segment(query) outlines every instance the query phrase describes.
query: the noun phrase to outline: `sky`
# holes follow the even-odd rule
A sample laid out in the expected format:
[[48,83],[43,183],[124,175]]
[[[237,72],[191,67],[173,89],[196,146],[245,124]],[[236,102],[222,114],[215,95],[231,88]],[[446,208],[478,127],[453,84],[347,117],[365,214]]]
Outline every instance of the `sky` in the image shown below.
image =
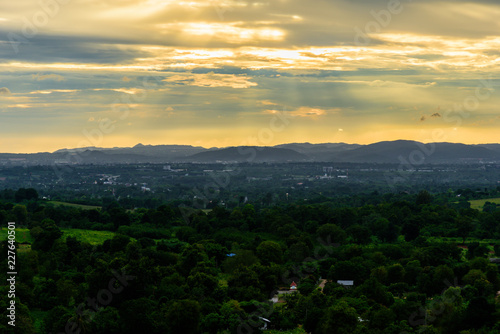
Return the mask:
[[498,143],[500,122],[500,3],[495,0],[466,1],[462,0],[275,0],[271,1],[209,0],[24,0],[0,2],[0,152],[27,153],[79,147],[124,147],[139,144],[181,144],[208,147],[247,145],[268,146],[291,142],[367,144],[380,141],[403,139],[429,142]]

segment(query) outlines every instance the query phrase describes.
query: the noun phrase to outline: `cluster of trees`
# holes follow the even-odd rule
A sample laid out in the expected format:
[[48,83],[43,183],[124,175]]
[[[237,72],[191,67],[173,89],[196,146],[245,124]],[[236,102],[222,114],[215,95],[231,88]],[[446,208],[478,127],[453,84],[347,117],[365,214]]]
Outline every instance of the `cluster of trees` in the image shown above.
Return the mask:
[[[29,228],[33,241],[30,248],[18,252],[17,316],[16,333],[58,333],[62,332],[101,333],[260,333],[264,324],[262,318],[270,320],[268,328],[287,330],[301,327],[312,333],[497,333],[500,329],[500,306],[495,294],[500,290],[500,277],[497,266],[487,259],[493,251],[500,256],[500,245],[475,242],[460,245],[467,237],[500,239],[500,210],[494,208],[485,212],[435,203],[438,197],[422,191],[410,201],[395,198],[391,201],[348,207],[327,201],[315,204],[295,203],[257,209],[250,203],[230,210],[216,206],[210,212],[164,205],[151,209],[126,210],[114,201],[99,211],[65,207],[54,207],[26,198],[24,204],[0,203],[0,222],[15,221]],[[61,226],[115,231],[114,237],[96,246],[62,234]],[[298,283],[298,293],[287,295],[284,302],[271,305],[269,301],[279,288],[288,288],[293,280]],[[350,289],[338,284],[337,280],[352,280],[354,284]],[[4,320],[7,300],[1,299],[0,307]],[[1,242],[1,252],[6,253],[7,242]],[[0,332],[7,332],[8,327],[0,323]],[[6,267],[6,258],[2,258],[1,266]],[[7,294],[3,286],[0,293]]]

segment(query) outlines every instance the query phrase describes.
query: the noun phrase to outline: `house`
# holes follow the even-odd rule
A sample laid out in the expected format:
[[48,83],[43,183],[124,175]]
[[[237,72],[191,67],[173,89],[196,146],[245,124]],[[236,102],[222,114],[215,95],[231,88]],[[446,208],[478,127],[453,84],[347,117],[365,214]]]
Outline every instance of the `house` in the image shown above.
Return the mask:
[[273,303],[273,304],[280,303],[286,303],[285,299],[286,295],[290,295],[294,294],[298,292],[297,285],[295,282],[292,282],[289,289],[285,287],[281,287],[280,289],[276,291],[276,293],[269,301]]
[[276,293],[269,301],[273,303],[273,304],[278,303],[284,303],[286,302],[283,297],[287,296],[285,295],[290,295],[298,292],[297,282],[296,284],[293,280],[288,290],[286,286],[284,287],[280,287],[276,292]]
[[337,283],[347,288],[353,287],[354,285],[354,281],[350,280],[337,280]]

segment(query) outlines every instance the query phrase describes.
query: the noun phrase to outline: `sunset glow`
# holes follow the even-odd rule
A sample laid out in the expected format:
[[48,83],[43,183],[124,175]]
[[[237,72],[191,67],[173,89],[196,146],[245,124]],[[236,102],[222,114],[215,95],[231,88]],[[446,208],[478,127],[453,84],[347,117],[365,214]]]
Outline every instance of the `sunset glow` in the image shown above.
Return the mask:
[[[253,137],[255,145],[274,145],[286,142],[343,142],[364,144],[382,140],[410,139],[427,142],[438,140],[432,136],[437,128],[445,134],[443,141],[471,143],[498,142],[500,87],[500,32],[498,20],[500,5],[490,1],[403,1],[398,8],[390,8],[388,0],[278,1],[207,0],[179,1],[137,0],[115,1],[107,0],[31,1],[1,3],[0,122],[0,152],[37,152],[84,145],[107,147],[142,144],[185,144],[209,147],[247,144]],[[272,130],[272,139],[258,140],[261,129],[270,129],[273,112],[286,113],[291,119],[281,131]],[[100,121],[112,124],[103,131]]]

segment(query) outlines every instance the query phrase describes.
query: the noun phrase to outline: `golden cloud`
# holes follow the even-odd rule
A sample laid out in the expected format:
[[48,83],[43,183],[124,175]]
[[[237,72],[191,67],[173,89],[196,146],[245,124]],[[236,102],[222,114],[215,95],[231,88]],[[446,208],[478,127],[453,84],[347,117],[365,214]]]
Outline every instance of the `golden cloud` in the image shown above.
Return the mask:
[[251,77],[238,75],[228,74],[216,74],[212,72],[208,73],[200,74],[178,75],[174,75],[170,77],[162,80],[166,82],[177,83],[187,85],[203,87],[229,87],[237,89],[253,87],[258,85],[257,83],[250,81]]
[[303,117],[310,117],[314,118],[316,117],[325,115],[327,112],[326,110],[318,108],[302,107],[301,107],[290,113],[290,114],[294,116]]
[[268,100],[263,100],[258,102],[261,103],[263,105],[278,105],[278,104]]
[[32,78],[37,81],[50,80],[61,81],[65,81],[65,79],[62,75],[54,74],[48,74],[44,75],[38,74],[34,74],[33,73]]
[[46,95],[54,93],[70,93],[77,92],[80,90],[73,89],[69,90],[61,89],[57,89],[53,90],[43,90],[33,91],[28,94],[39,94]]
[[281,29],[270,27],[261,27],[255,28],[241,27],[245,22],[218,23],[216,22],[192,22],[188,23],[182,22],[177,22],[175,23],[160,24],[156,26],[161,29],[164,34],[173,33],[187,35],[186,38],[193,38],[193,36],[197,36],[201,37],[233,44],[263,41],[282,41],[285,36],[285,32]]
[[18,108],[25,109],[33,107],[31,106],[33,105],[25,104],[17,104],[13,105],[9,105],[6,107],[11,108]]
[[[328,114],[333,114],[337,113],[342,109],[336,108],[328,109],[316,108],[303,106],[289,112],[289,116],[290,115],[294,117],[298,117],[315,118],[322,116],[326,116]],[[273,109],[267,109],[263,111],[263,113],[268,114],[274,114],[281,113],[284,111],[280,111]]]

